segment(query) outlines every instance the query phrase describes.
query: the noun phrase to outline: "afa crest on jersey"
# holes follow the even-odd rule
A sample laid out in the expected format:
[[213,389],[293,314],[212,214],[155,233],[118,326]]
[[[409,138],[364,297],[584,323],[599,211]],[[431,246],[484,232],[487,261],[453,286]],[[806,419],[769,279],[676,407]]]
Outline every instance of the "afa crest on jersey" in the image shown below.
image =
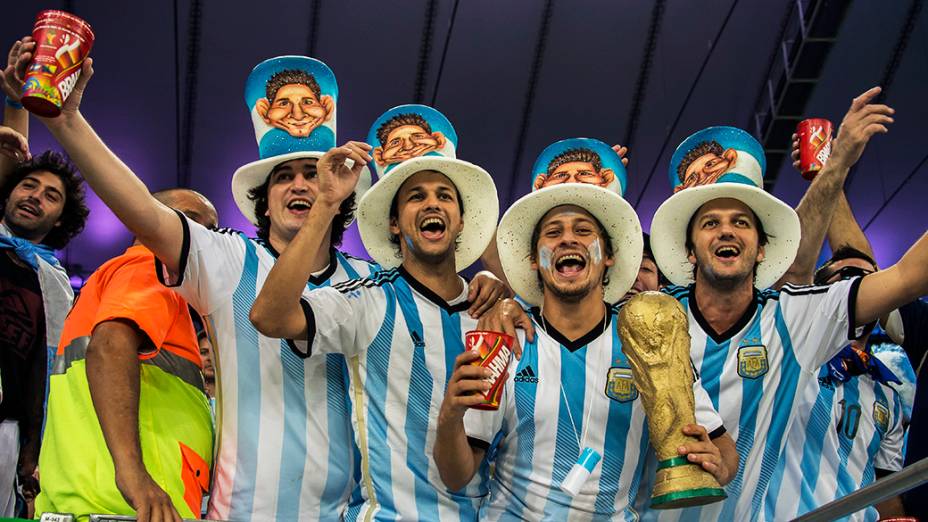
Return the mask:
[[608,372],[605,393],[611,399],[620,402],[628,402],[633,401],[638,398],[638,391],[634,381],[631,369],[624,367],[611,367]]
[[739,347],[738,352],[738,373],[741,377],[746,378],[755,379],[766,374],[769,368],[766,346],[761,345],[749,345]]
[[885,435],[889,428],[890,420],[890,411],[886,402],[881,399],[874,402],[873,411],[873,417],[874,423],[881,434],[881,435]]

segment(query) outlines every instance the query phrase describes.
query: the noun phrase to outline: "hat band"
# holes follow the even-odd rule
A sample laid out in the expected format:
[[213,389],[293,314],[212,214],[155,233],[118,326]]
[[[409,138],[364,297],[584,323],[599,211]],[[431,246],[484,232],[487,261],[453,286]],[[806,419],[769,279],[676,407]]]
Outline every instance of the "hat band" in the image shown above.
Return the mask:
[[319,152],[324,153],[335,146],[335,137],[333,131],[325,126],[319,126],[306,138],[296,138],[281,129],[274,128],[265,133],[261,138],[259,145],[260,160],[296,152]]
[[718,178],[717,183],[736,183],[748,185],[755,187],[757,187],[756,183],[748,177],[741,174],[735,173],[727,173]]

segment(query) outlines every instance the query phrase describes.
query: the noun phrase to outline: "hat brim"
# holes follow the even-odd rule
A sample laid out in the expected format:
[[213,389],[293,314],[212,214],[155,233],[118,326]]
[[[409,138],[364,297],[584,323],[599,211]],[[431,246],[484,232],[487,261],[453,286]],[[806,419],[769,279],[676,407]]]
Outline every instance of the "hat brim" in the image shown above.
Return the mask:
[[[252,224],[257,225],[257,219],[254,211],[255,203],[248,196],[249,190],[264,184],[275,166],[292,160],[310,158],[321,158],[325,152],[313,151],[298,151],[251,162],[237,169],[232,177],[231,188],[234,200],[239,210]],[[355,191],[356,198],[360,199],[371,186],[371,174],[366,164],[362,170]]]
[[760,289],[768,288],[783,276],[795,260],[801,237],[801,230],[798,214],[786,204],[762,189],[745,184],[731,183],[720,183],[684,189],[667,199],[657,210],[652,221],[651,232],[651,246],[657,263],[664,276],[676,285],[687,285],[693,282],[693,265],[689,262],[686,243],[689,221],[697,210],[704,204],[715,199],[730,198],[740,201],[752,209],[760,220],[768,237],[768,242],[764,249],[764,260],[758,264],[754,286]]
[[543,292],[538,281],[538,273],[531,265],[531,241],[532,231],[542,217],[553,208],[564,205],[575,205],[586,210],[600,222],[610,236],[614,255],[614,263],[607,271],[609,282],[604,288],[604,300],[609,303],[616,303],[625,295],[635,282],[641,263],[643,248],[642,231],[638,217],[631,205],[616,193],[594,185],[579,183],[570,183],[542,188],[523,197],[514,203],[501,219],[497,232],[497,243],[502,268],[511,287],[523,300],[534,306],[541,306],[543,299]]
[[357,216],[360,235],[370,257],[386,269],[398,266],[402,260],[398,255],[398,246],[390,241],[390,209],[393,199],[403,182],[416,173],[427,170],[437,171],[447,176],[456,187],[462,200],[464,226],[458,241],[456,252],[456,270],[461,271],[473,264],[484,252],[492,239],[499,213],[499,204],[496,188],[492,178],[483,168],[462,160],[438,156],[423,156],[405,161],[394,168],[370,188],[359,202]]

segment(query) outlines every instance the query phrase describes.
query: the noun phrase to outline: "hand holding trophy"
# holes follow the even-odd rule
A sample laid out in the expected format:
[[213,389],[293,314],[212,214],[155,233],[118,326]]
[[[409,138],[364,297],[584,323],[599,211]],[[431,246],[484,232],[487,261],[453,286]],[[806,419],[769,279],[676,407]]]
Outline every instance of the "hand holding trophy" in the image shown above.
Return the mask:
[[678,454],[677,448],[696,439],[683,433],[683,426],[695,423],[695,403],[692,387],[694,380],[690,354],[690,337],[688,332],[686,315],[682,307],[673,297],[657,292],[644,292],[630,299],[621,309],[618,320],[623,353],[628,357],[647,417],[651,444],[657,453],[658,467],[650,507],[657,509],[670,509],[703,505],[723,500],[727,496],[718,481],[709,473]]

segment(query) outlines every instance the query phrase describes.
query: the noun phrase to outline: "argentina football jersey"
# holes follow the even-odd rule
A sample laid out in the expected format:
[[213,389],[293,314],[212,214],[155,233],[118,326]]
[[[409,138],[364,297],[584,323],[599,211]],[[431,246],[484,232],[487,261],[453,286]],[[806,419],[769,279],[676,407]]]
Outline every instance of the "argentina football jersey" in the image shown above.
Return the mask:
[[443,485],[432,456],[438,415],[455,358],[464,351],[463,333],[476,328],[476,321],[467,314],[467,284],[459,297],[447,303],[400,267],[380,272],[368,278],[351,281],[306,293],[301,301],[306,317],[309,342],[297,340],[292,344],[295,352],[313,359],[333,353],[344,354],[348,362],[352,419],[357,445],[360,450],[360,482],[345,516],[346,520],[418,520],[441,521],[476,520],[480,503],[487,493],[488,466],[484,464],[467,487],[453,493]]
[[[213,363],[217,377],[217,450],[208,518],[227,520],[304,520],[337,518],[344,510],[355,478],[356,450],[352,443],[347,385],[347,365],[340,355],[309,359],[298,358],[283,340],[269,338],[256,331],[249,320],[250,309],[276,259],[276,252],[262,241],[247,238],[244,234],[229,229],[209,230],[182,216],[184,236],[178,274],[165,274],[159,262],[158,274],[204,316],[214,353]],[[327,270],[310,278],[307,289],[370,274],[377,266],[333,250]]]
[[855,304],[860,278],[819,287],[784,286],[782,290],[755,290],[753,302],[739,321],[726,332],[714,334],[699,310],[692,285],[687,287],[671,287],[664,290],[680,301],[687,310],[691,340],[691,356],[703,386],[735,442],[740,459],[738,474],[725,488],[728,496],[725,501],[701,507],[653,512],[647,517],[663,520],[764,520],[764,498],[794,416],[798,390],[802,390],[824,364],[840,351],[849,341],[861,335],[863,328],[855,328]]
[[[488,448],[488,459],[495,459],[495,474],[490,485],[490,497],[481,514],[480,520],[637,520],[639,515],[634,506],[642,481],[646,459],[651,452],[645,413],[617,332],[616,311],[608,307],[607,316],[586,335],[571,341],[543,320],[537,309],[533,310],[535,341],[526,343],[523,332],[519,334],[524,353],[519,361],[513,359],[499,411],[468,410],[464,418],[465,430],[472,444]],[[583,448],[590,448],[603,457],[575,497],[568,496],[558,487],[578,460]],[[698,380],[694,385],[697,423],[703,425],[714,439],[726,431]]]
[[[795,518],[827,503],[847,495],[873,482],[878,471],[891,472],[901,470],[903,461],[903,410],[900,395],[889,385],[878,382],[866,375],[852,377],[846,382],[833,379],[826,365],[819,373],[817,378],[803,390],[803,396],[797,399],[796,421],[792,427],[778,467],[770,483],[765,504],[765,519],[782,520]],[[847,520],[874,521],[880,517],[872,505],[850,516]]]

